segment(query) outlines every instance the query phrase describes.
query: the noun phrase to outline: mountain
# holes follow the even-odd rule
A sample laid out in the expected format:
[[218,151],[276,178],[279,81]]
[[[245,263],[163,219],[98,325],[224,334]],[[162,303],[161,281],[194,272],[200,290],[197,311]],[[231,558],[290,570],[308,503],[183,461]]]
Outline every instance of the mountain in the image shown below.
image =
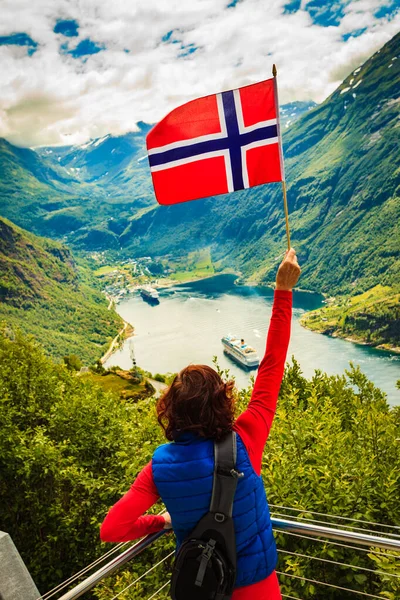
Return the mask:
[[[0,167],[6,176],[0,179],[1,213],[35,232],[59,238],[73,247],[86,250],[115,250],[129,256],[180,254],[207,247],[211,249],[213,261],[242,272],[245,277],[264,282],[271,281],[285,246],[285,233],[281,184],[272,184],[233,194],[169,207],[158,206],[154,200],[147,160],[141,160],[145,155],[145,136],[150,126],[140,123],[137,132],[118,137],[108,136],[77,147],[45,148],[31,154],[26,169],[19,163],[16,171],[11,160],[2,168],[5,143],[0,147]],[[397,119],[399,112],[398,96],[400,33],[363,65],[356,69],[324,103],[313,108],[287,106],[286,118],[305,109],[301,117],[284,131],[283,138],[292,242],[298,251],[303,266],[302,287],[330,293],[361,293],[379,283],[393,287],[399,283],[398,223],[399,211],[399,163]],[[34,154],[42,166],[31,167]]]
[[[398,135],[400,61],[400,34],[398,34],[364,64],[349,75],[339,88],[323,103],[308,112],[284,133],[283,139],[292,241],[303,267],[301,286],[329,293],[360,293],[380,283],[391,286],[399,284],[399,210],[400,157]],[[233,194],[170,207],[158,207],[131,218],[129,225],[120,237],[121,245],[134,253],[164,254],[170,252],[184,252],[205,246],[211,246],[213,259],[241,270],[248,277],[267,282],[272,280],[285,245],[285,230],[281,184],[272,184]]]
[[[145,138],[152,126],[139,121],[137,131],[119,136],[107,135],[79,146],[45,147],[34,150],[18,148],[0,139],[0,185],[1,215],[40,235],[48,235],[61,239],[69,245],[86,250],[120,250],[120,236],[129,224],[129,219],[145,208],[156,206],[146,156]],[[310,102],[293,102],[282,107],[282,122],[284,127],[288,126],[316,103]]]
[[314,101],[300,102],[302,101],[296,101],[294,102],[288,103],[280,107],[280,121],[282,129],[284,130],[288,128],[296,122],[303,114],[307,112],[313,108],[317,105]]
[[145,155],[145,136],[151,126],[139,122],[138,132],[116,137],[108,136],[77,147],[41,148],[36,151],[16,147],[4,140],[0,140],[0,193],[1,215],[40,235],[50,235],[76,247],[88,250],[102,248],[120,249],[119,236],[128,223],[128,218],[144,207],[154,203],[150,179],[145,165],[140,159]]
[[35,224],[40,220],[41,216],[51,210],[57,210],[65,201],[70,200],[73,192],[74,180],[62,169],[41,158],[37,153],[29,149],[17,147],[0,138],[0,165],[1,215],[10,218],[16,216],[20,225],[35,229]]
[[101,356],[123,322],[113,310],[107,310],[107,304],[103,295],[93,287],[93,278],[86,266],[76,263],[69,249],[57,242],[44,238],[40,238],[16,226],[8,220],[0,218],[0,322],[33,335],[45,348],[48,354],[55,358],[59,359],[66,355],[75,354],[87,363],[92,363]]
[[[145,138],[152,125],[139,122],[137,132],[116,136],[107,135],[101,138],[95,139],[79,146],[59,147],[45,147],[37,149],[37,153],[40,157],[64,168],[68,174],[81,182],[92,183],[100,183],[104,186],[113,183],[113,195],[122,195],[125,183],[135,184],[127,175],[130,170],[131,163],[137,163],[141,158],[146,156]],[[132,194],[133,190],[129,188],[128,192]]]

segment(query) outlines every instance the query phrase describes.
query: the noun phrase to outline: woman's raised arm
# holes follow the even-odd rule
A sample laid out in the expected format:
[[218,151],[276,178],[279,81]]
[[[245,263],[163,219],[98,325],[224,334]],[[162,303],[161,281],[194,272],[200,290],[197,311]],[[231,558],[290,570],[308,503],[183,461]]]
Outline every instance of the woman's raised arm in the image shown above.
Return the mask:
[[287,349],[289,344],[292,309],[292,289],[301,275],[295,252],[292,248],[287,254],[278,269],[272,314],[267,339],[266,351],[263,359],[260,364],[249,406],[238,418],[235,424],[235,429],[241,437],[246,447],[253,466],[258,474],[261,470],[261,463],[263,450],[268,437],[274,416],[285,364]]

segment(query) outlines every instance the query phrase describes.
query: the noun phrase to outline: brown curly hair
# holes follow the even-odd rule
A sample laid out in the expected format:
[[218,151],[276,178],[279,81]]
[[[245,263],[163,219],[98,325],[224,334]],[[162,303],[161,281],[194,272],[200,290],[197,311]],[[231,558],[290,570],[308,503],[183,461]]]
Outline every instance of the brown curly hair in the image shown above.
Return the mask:
[[218,440],[233,429],[234,417],[234,400],[233,395],[234,381],[224,383],[219,374],[209,366],[203,365],[190,365],[177,374],[170,386],[159,399],[156,406],[158,421],[164,430],[166,438],[171,441],[184,431],[193,432],[202,437]]

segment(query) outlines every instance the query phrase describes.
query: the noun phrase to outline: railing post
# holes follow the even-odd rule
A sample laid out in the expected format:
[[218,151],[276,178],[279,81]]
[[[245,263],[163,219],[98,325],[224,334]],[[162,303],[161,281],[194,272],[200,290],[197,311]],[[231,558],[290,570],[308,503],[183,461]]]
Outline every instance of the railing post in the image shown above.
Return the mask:
[[7,533],[0,531],[0,596],[1,600],[36,600],[40,595],[31,576],[11,538]]

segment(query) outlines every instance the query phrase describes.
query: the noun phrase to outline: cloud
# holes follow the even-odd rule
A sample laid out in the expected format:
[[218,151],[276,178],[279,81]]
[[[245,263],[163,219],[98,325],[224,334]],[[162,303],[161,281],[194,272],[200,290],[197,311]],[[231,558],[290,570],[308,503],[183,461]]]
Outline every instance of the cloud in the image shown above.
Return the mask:
[[9,35],[0,36],[0,46],[21,46],[27,48],[27,53],[30,57],[36,50],[38,45],[30,36],[25,33],[13,33]]
[[342,18],[343,18],[346,6],[351,0],[347,0],[339,2],[326,2],[326,0],[309,0],[302,3],[303,8],[309,13],[312,19],[313,23],[324,27],[335,26],[339,26]]
[[225,0],[149,0],[98,2],[90,0],[2,0],[2,16],[0,34],[4,38],[14,35],[18,9],[18,31],[37,44],[31,57],[27,53],[28,45],[4,44],[0,46],[0,135],[19,145],[77,144],[110,133],[116,135],[135,130],[137,121],[156,122],[176,106],[195,97],[248,84],[270,76],[273,62],[277,63],[281,103],[310,99],[320,102],[330,94],[346,75],[398,32],[400,23],[399,13],[394,12],[391,0],[346,0],[334,2],[335,11],[326,12],[323,1],[247,0],[232,2]]

